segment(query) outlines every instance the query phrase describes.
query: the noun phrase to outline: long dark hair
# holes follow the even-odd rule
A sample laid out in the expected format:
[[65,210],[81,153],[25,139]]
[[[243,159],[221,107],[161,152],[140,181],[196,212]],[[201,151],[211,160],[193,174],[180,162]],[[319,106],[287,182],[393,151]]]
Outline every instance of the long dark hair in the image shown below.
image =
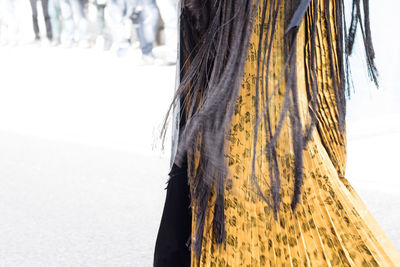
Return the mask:
[[[350,84],[349,57],[351,55],[358,26],[360,27],[365,49],[369,73],[372,80],[378,85],[377,72],[374,62],[374,51],[371,39],[369,16],[369,0],[353,0],[350,27],[346,26],[344,0],[182,0],[181,21],[180,25],[182,65],[181,83],[175,95],[174,102],[180,102],[185,122],[181,131],[175,163],[179,165],[187,159],[190,166],[194,166],[189,174],[192,204],[197,221],[192,248],[199,257],[201,253],[202,239],[211,191],[216,193],[213,226],[217,245],[225,242],[224,188],[227,175],[226,150],[231,121],[234,113],[242,79],[247,53],[256,15],[261,15],[261,24],[258,30],[260,38],[257,59],[257,70],[256,95],[263,80],[269,78],[263,76],[270,64],[272,43],[276,35],[276,28],[279,10],[285,5],[285,31],[284,40],[285,62],[284,77],[287,88],[279,122],[272,133],[268,114],[269,110],[267,103],[259,112],[259,98],[255,98],[254,152],[256,148],[258,130],[262,115],[265,119],[267,138],[265,151],[268,155],[271,184],[271,198],[265,197],[259,186],[255,171],[255,152],[253,153],[252,180],[258,193],[273,211],[276,220],[279,213],[280,201],[280,177],[276,149],[276,143],[286,117],[290,120],[292,131],[291,135],[294,153],[294,192],[291,206],[294,211],[299,202],[303,177],[303,150],[310,139],[312,131],[317,123],[316,115],[311,111],[318,109],[317,82],[308,83],[306,88],[309,102],[311,122],[304,128],[301,123],[297,96],[296,45],[299,26],[309,8],[317,9],[319,1],[324,1],[325,10],[321,11],[327,18],[327,29],[338,34],[337,39],[328,38],[328,52],[331,59],[336,53],[339,57],[339,71],[331,70],[338,112],[339,125],[343,131],[345,118],[345,98]],[[318,12],[314,12],[311,16],[309,41],[311,48],[310,56],[307,60],[310,74],[316,80],[316,27]],[[334,3],[336,12],[333,26],[330,17],[330,7]]]

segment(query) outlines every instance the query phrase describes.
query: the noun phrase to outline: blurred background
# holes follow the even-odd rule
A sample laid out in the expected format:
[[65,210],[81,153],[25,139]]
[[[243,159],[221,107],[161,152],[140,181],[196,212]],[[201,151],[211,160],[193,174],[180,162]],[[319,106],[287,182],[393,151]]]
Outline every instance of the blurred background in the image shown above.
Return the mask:
[[[163,120],[173,95],[175,85],[177,34],[177,0],[99,0],[86,2],[82,0],[0,0],[0,266],[97,266],[152,266],[152,255],[165,197],[165,189],[169,164],[170,136],[163,151],[159,135]],[[397,0],[371,1],[371,23],[380,74],[380,87],[378,91],[369,80],[365,66],[362,44],[358,42],[351,61],[354,87],[348,106],[347,126],[348,138],[347,177],[400,251],[400,230],[397,225],[400,220],[400,175],[397,169],[400,147],[400,42],[396,10],[400,8]]]

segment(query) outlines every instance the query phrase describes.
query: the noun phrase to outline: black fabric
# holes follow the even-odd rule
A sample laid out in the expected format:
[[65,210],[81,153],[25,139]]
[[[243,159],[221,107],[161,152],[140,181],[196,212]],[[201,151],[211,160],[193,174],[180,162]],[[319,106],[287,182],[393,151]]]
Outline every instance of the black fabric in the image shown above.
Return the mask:
[[190,251],[187,243],[191,234],[191,215],[187,169],[187,164],[180,167],[174,165],[170,173],[170,179],[167,188],[167,194],[164,209],[156,243],[154,257],[154,267],[190,267]]

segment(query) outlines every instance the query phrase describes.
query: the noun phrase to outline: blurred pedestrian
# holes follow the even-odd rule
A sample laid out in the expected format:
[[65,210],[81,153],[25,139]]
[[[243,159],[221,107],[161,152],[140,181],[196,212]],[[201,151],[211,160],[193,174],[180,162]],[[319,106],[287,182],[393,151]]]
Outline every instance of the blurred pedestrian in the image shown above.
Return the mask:
[[109,50],[112,44],[111,36],[110,35],[105,19],[105,12],[107,0],[94,0],[94,5],[96,6],[96,10],[97,14],[96,15],[97,18],[96,23],[96,45],[100,45],[102,46],[104,50]]
[[137,37],[141,48],[143,64],[153,64],[155,60],[153,54],[153,46],[156,36],[156,28],[158,20],[158,11],[154,0],[109,0],[108,7],[112,23],[113,40],[118,56],[122,56],[126,54],[130,46],[130,37],[131,33],[130,31],[132,23],[136,28]]
[[139,41],[142,54],[142,59],[144,64],[151,64],[155,61],[153,53],[153,45],[156,38],[156,29],[158,21],[158,10],[156,5],[155,0],[139,0],[136,10],[138,14],[139,25],[136,29],[137,36]]
[[112,39],[114,47],[118,56],[123,56],[127,53],[130,46],[130,34],[131,24],[130,17],[133,13],[137,5],[138,0],[108,0],[107,5],[108,10],[111,21]]
[[15,9],[15,4],[14,0],[0,0],[0,45],[16,45],[18,42],[18,23],[16,18]]
[[63,20],[66,40],[65,43],[68,48],[76,44],[75,33],[76,27],[79,32],[79,42],[82,47],[86,48],[90,47],[90,40],[89,25],[87,17],[87,10],[88,2],[85,0],[60,0],[61,12]]
[[[40,32],[38,20],[37,0],[30,0],[30,2],[32,10],[32,14],[33,26],[35,37],[34,42],[39,42],[41,38],[40,37]],[[51,43],[52,39],[52,32],[50,18],[48,11],[48,0],[41,0],[42,9],[43,13],[44,21],[45,19],[46,33],[47,38]]]
[[161,17],[164,23],[165,44],[166,48],[166,54],[164,60],[165,64],[172,65],[176,64],[177,58],[177,39],[178,31],[177,27],[178,23],[178,0],[157,0],[157,4],[160,12]]
[[60,0],[49,0],[48,7],[52,30],[53,35],[52,46],[56,46],[60,44],[61,42],[61,11]]

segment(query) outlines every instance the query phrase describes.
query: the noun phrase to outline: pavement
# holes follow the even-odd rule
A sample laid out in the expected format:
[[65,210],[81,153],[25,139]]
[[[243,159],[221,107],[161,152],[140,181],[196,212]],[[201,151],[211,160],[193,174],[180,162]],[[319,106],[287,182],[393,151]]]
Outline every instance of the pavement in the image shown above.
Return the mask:
[[94,266],[151,266],[153,248],[161,215],[168,164],[163,158],[92,146],[6,133],[2,132],[0,136],[0,173],[1,177],[0,188],[0,266],[11,267]]
[[[161,66],[137,66],[138,51],[133,50],[126,58],[117,58],[114,54],[97,50],[50,48],[25,45],[17,47],[0,47],[0,267],[11,267],[98,267],[151,266],[155,240],[163,207],[169,162],[169,143],[163,151],[158,135],[173,92],[176,68]],[[360,55],[355,56],[354,82],[357,86],[348,106],[348,148],[347,177],[395,245],[400,251],[400,230],[397,225],[400,220],[400,175],[397,167],[400,148],[400,83],[394,68],[400,66],[400,57],[397,49],[399,42],[387,44],[378,40],[382,86],[378,91],[367,82]],[[392,56],[383,56],[388,49]]]
[[0,48],[0,71],[2,78],[0,89],[0,202],[0,266],[14,267],[73,266],[151,266],[153,249],[164,202],[169,160],[169,141],[163,150],[159,135],[161,126],[174,90],[175,68],[162,66],[135,66],[136,52],[126,58],[117,58],[114,54],[95,50],[51,48],[30,46]]

